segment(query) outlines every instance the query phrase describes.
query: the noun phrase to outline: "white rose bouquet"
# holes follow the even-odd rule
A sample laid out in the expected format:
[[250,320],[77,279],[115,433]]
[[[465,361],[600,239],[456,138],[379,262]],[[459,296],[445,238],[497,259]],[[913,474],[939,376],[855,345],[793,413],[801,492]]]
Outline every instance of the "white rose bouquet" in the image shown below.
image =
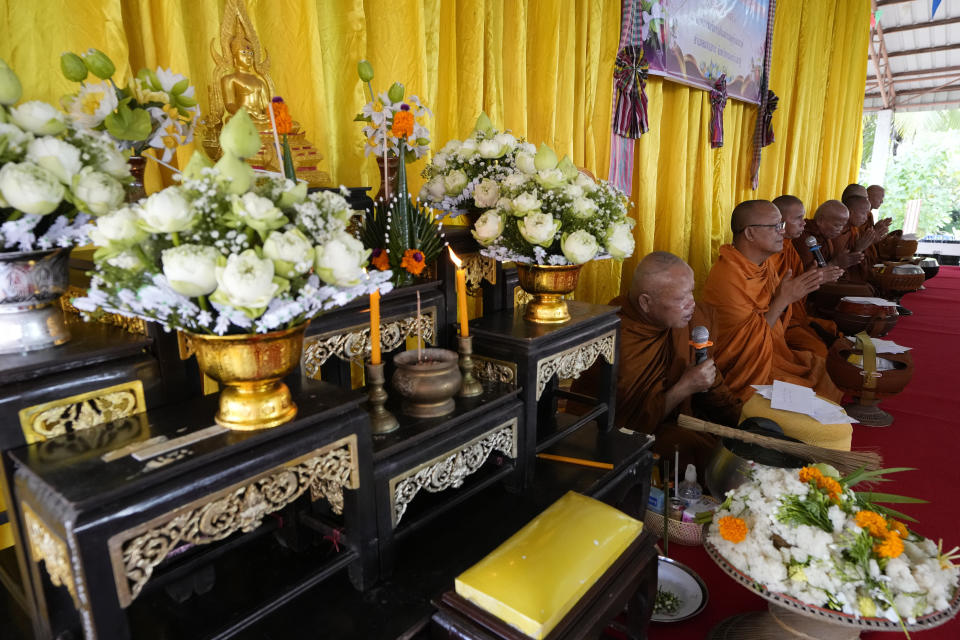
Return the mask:
[[[495,181],[497,201],[483,200],[486,209],[475,223],[472,234],[482,248],[481,253],[496,260],[547,265],[581,264],[595,259],[612,258],[621,260],[631,255],[634,249],[633,222],[627,215],[627,203],[625,195],[605,181],[597,181],[578,170],[567,157],[558,160],[556,154],[544,144],[534,155],[523,149],[517,153],[512,167],[507,168]],[[473,201],[480,203],[476,196],[483,186],[485,179],[476,184]]]
[[500,184],[503,179],[515,171],[518,161],[531,163],[537,148],[515,137],[510,133],[497,131],[486,114],[481,112],[474,129],[465,140],[451,140],[434,156],[430,164],[423,170],[422,175],[426,180],[419,194],[419,199],[435,208],[457,215],[461,212],[489,209],[495,206],[500,198]]
[[[154,148],[163,162],[169,162],[178,146],[192,141],[199,110],[195,96],[195,89],[185,76],[159,66],[155,71],[142,68],[126,87],[119,88],[112,78],[116,68],[108,56],[99,50],[91,49],[82,55],[66,52],[61,55],[60,64],[63,75],[69,80],[81,83],[80,89],[74,94],[63,97],[63,103],[71,118],[80,128],[107,132],[123,150],[129,150],[135,155],[140,155],[148,148]],[[95,77],[94,81],[88,80],[89,73]]]
[[[95,269],[87,296],[73,300],[76,307],[88,315],[106,311],[158,321],[166,327],[198,333],[261,333],[295,326],[321,313],[378,289],[388,292],[390,272],[365,273],[369,252],[345,230],[352,211],[344,198],[335,192],[307,193],[306,185],[273,175],[255,177],[242,158],[227,151],[215,167],[201,155],[194,155],[178,184],[156,193],[134,205],[123,207],[98,218],[90,236],[99,247],[94,256]],[[245,111],[239,111],[221,133],[222,148],[253,154],[259,147],[258,135]]]
[[30,101],[17,105],[22,93],[18,78],[4,61],[0,59],[0,251],[31,251],[86,244],[90,217],[104,215],[119,206],[125,199],[124,182],[131,180],[126,161],[105,134],[78,129],[63,112],[44,102]]
[[898,495],[851,491],[857,483],[882,481],[885,473],[907,470],[902,468],[871,471],[858,470],[843,478],[829,465],[818,464],[799,469],[777,469],[756,465],[749,481],[728,493],[725,501],[714,514],[707,540],[727,561],[766,590],[791,596],[811,605],[825,608],[860,618],[885,618],[905,626],[922,616],[949,608],[958,588],[959,568],[953,564],[956,550],[943,554],[942,547],[916,533],[902,521],[910,518],[879,503],[924,502]]

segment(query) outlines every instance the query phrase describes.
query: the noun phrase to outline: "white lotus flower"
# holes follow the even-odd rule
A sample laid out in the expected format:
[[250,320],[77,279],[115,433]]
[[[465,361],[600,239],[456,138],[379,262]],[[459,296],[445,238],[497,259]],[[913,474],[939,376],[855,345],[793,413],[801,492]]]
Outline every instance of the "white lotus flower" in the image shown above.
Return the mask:
[[599,245],[595,237],[590,233],[584,230],[578,230],[569,234],[565,234],[561,240],[561,249],[567,260],[574,264],[581,264],[592,260],[597,254],[599,250]]
[[630,224],[626,223],[615,223],[608,228],[605,237],[605,246],[608,253],[615,259],[623,259],[632,255],[635,247],[635,242]]
[[115,209],[123,203],[126,195],[122,184],[115,178],[105,173],[97,171],[90,167],[85,167],[73,180],[74,203],[82,210],[95,216],[101,216]]
[[211,294],[218,287],[217,272],[217,266],[220,255],[214,247],[186,244],[162,251],[161,256],[163,271],[171,287],[180,294],[190,297],[195,297]]
[[487,246],[494,243],[500,236],[504,228],[505,222],[503,217],[493,210],[488,210],[482,214],[476,222],[471,233],[480,245]]
[[574,215],[580,218],[589,218],[595,216],[598,210],[598,206],[596,202],[588,198],[580,197],[579,198],[575,198],[572,204]]
[[537,182],[546,189],[556,189],[566,184],[567,180],[562,171],[558,168],[551,168],[538,171],[536,177]]
[[14,123],[23,129],[38,135],[54,135],[66,130],[66,115],[49,104],[41,101],[29,101],[9,109],[10,116]]
[[529,178],[527,174],[520,172],[513,172],[503,179],[503,186],[511,190],[518,189],[528,182]]
[[478,147],[476,140],[472,138],[469,138],[462,142],[456,151],[458,157],[463,160],[468,160],[477,153]]
[[274,262],[275,273],[285,278],[291,278],[308,272],[313,265],[315,252],[308,239],[300,230],[295,228],[284,232],[272,231],[267,237],[263,245],[263,255]]
[[438,202],[443,199],[446,194],[446,189],[443,177],[441,176],[436,176],[423,185],[420,194],[420,199],[434,202]]
[[69,105],[69,113],[72,119],[84,128],[93,129],[101,125],[106,117],[116,109],[119,104],[115,89],[106,81],[95,83],[89,83],[81,85],[80,89]]
[[339,232],[330,242],[315,248],[315,264],[318,276],[326,283],[337,286],[354,286],[361,282],[365,274],[364,267],[371,251],[364,248],[361,242],[344,232]]
[[79,173],[83,166],[80,149],[65,141],[49,136],[33,139],[28,145],[26,159],[52,172],[64,185],[70,185],[75,175]]
[[523,151],[517,153],[515,160],[516,167],[525,174],[529,175],[533,175],[537,173],[534,154]]
[[513,199],[511,208],[515,215],[525,215],[528,213],[538,211],[543,203],[532,193],[526,191]]
[[146,234],[139,226],[139,217],[135,209],[128,207],[124,207],[100,216],[96,220],[96,225],[90,233],[90,240],[99,247],[108,247],[114,249],[131,247],[145,238]]
[[0,162],[19,160],[25,152],[28,144],[33,138],[32,134],[11,123],[0,122]]
[[526,215],[522,220],[518,222],[518,229],[523,238],[528,242],[534,245],[538,245],[547,248],[553,243],[556,234],[559,230],[560,226],[560,221],[555,219],[548,213],[537,212]]
[[579,173],[577,177],[573,181],[575,185],[579,186],[586,194],[592,193],[598,186],[595,180],[594,180],[585,174]]
[[480,183],[476,185],[473,196],[474,202],[477,207],[484,208],[494,207],[498,202],[500,195],[499,186],[495,181],[485,177]]
[[190,204],[179,187],[169,187],[151,195],[143,201],[140,206],[141,228],[151,233],[172,233],[186,230],[193,226],[195,214]]
[[517,145],[517,139],[512,134],[506,133],[499,133],[494,136],[493,140],[507,151],[512,151]]
[[445,190],[448,195],[457,195],[461,193],[468,183],[468,179],[464,171],[460,170],[454,170],[447,174],[443,178]]
[[10,208],[32,215],[45,215],[56,210],[66,193],[65,187],[52,172],[31,162],[9,163],[0,168],[0,196]]
[[488,159],[493,159],[501,157],[505,154],[507,150],[503,145],[492,139],[481,141],[478,146],[478,154],[482,157]]
[[444,147],[441,149],[441,153],[445,154],[449,156],[454,154],[458,151],[462,144],[462,142],[456,139],[452,139],[446,143]]
[[280,284],[274,281],[274,268],[272,260],[259,258],[255,250],[249,249],[239,254],[230,255],[226,260],[226,264],[215,268],[217,288],[210,296],[210,300],[218,304],[236,308],[252,318],[256,318],[260,316],[280,289]]
[[262,237],[270,231],[281,227],[289,221],[280,209],[276,207],[272,201],[249,191],[241,196],[235,196],[232,201],[232,211],[243,223],[259,232]]

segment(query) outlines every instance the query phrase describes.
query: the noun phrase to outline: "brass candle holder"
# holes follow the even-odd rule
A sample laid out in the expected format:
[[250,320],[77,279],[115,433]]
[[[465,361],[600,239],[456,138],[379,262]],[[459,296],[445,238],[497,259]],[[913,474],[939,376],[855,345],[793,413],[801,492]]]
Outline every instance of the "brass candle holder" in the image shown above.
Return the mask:
[[483,394],[483,386],[476,378],[473,373],[472,348],[472,336],[459,336],[459,354],[460,352],[459,364],[462,374],[462,383],[461,388],[458,394],[459,397],[473,397]]
[[384,388],[385,379],[383,363],[376,364],[366,363],[365,368],[368,393],[368,411],[371,422],[371,432],[375,435],[389,434],[399,428],[399,423],[396,417],[384,407],[388,395]]

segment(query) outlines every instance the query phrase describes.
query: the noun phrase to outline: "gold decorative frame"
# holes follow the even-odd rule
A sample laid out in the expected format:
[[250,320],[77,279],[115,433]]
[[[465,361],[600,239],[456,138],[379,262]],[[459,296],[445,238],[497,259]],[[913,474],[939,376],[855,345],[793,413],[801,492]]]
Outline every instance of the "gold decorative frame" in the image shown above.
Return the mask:
[[464,264],[467,289],[470,295],[478,295],[483,281],[486,280],[492,285],[496,285],[496,261],[478,253],[467,254],[462,257]]
[[[360,324],[340,330],[306,337],[301,362],[302,370],[308,378],[319,379],[321,368],[333,355],[345,361],[353,361],[370,351],[369,324]],[[418,333],[417,319],[415,315],[395,315],[381,320],[381,333],[382,351],[388,352],[400,347],[408,337],[416,337]],[[419,328],[420,334],[426,343],[433,344],[437,329],[437,307],[433,305],[422,309]]]
[[614,330],[581,344],[538,361],[536,381],[537,385],[536,400],[540,399],[546,386],[555,375],[562,379],[576,378],[594,364],[598,357],[603,356],[608,363],[613,364],[616,357],[616,331]]
[[79,611],[80,607],[69,554],[66,543],[52,532],[49,528],[26,503],[21,502],[21,509],[23,516],[25,531],[29,543],[30,555],[33,561],[39,563],[43,561],[52,584],[56,586],[65,586],[72,597],[75,606]]
[[116,385],[36,405],[20,410],[19,415],[21,427],[27,444],[41,442],[66,433],[78,431],[111,421],[132,416],[147,409],[141,380],[133,380]]
[[517,387],[517,370],[518,368],[516,363],[473,354],[472,356],[474,376],[480,380],[484,381],[507,384]]
[[326,496],[336,513],[341,513],[343,506],[343,488],[357,489],[360,481],[357,457],[357,438],[354,433],[273,469],[196,500],[111,537],[108,545],[119,601],[124,608],[130,605],[150,578],[154,569],[181,543],[206,544],[223,539],[239,531],[248,532],[259,526],[265,516],[292,503],[309,489],[313,500]]
[[[147,323],[144,319],[120,315],[115,313],[102,312],[96,317],[96,321],[102,323],[118,327],[132,334],[148,336]],[[59,299],[62,310],[65,312],[79,315],[80,311],[71,304],[70,300],[75,297],[82,297],[86,295],[88,291],[80,287],[71,284],[63,295]]]
[[434,493],[438,493],[452,487],[459,488],[468,476],[476,472],[488,458],[491,452],[496,450],[513,459],[517,457],[518,418],[512,418],[506,422],[497,426],[454,450],[440,455],[418,466],[390,479],[389,486],[392,526],[396,528],[410,503],[421,489]]

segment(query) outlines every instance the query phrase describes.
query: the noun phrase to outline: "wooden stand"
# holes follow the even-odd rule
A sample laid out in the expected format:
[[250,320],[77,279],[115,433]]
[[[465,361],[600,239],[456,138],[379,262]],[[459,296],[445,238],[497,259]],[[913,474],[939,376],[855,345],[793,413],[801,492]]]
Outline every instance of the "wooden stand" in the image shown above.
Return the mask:
[[818,640],[854,640],[861,637],[857,628],[846,628],[811,618],[770,602],[768,611],[752,612],[734,616],[723,621],[711,630],[707,640],[784,640],[816,638]]

